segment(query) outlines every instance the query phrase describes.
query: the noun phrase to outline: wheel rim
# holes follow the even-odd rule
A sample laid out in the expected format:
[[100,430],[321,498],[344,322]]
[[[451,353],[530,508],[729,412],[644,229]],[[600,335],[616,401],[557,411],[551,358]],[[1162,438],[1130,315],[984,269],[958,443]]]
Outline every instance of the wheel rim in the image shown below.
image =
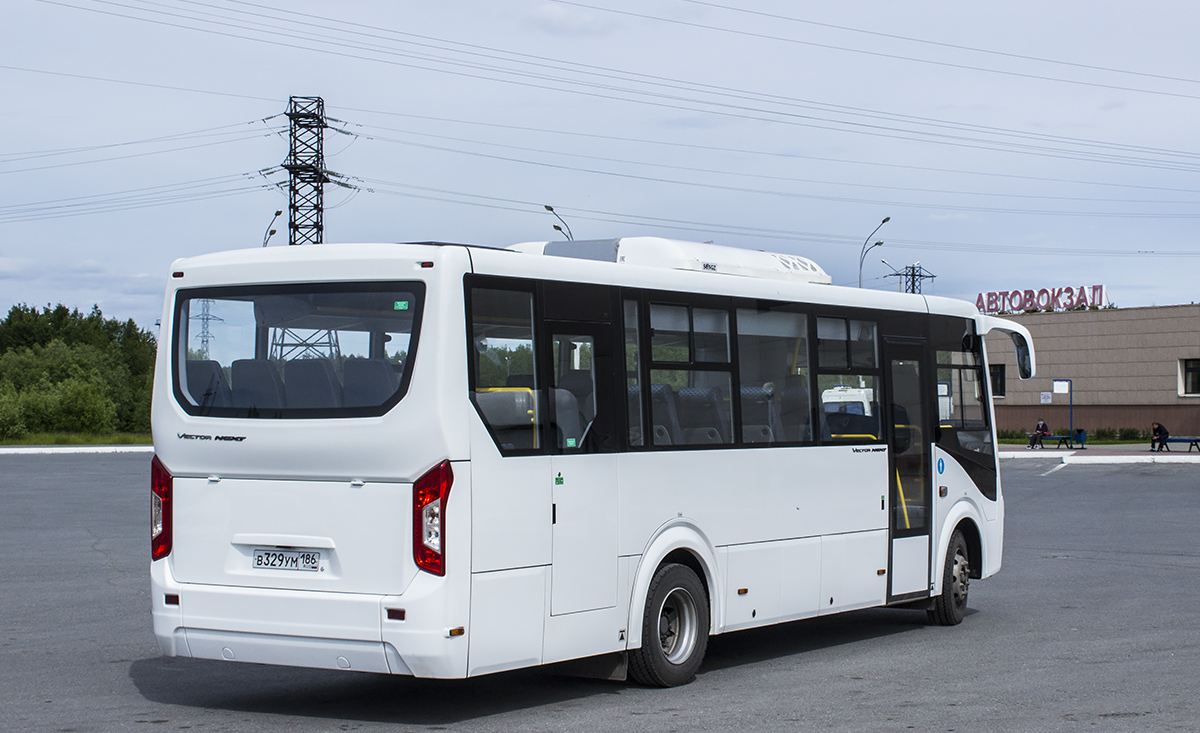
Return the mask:
[[951,588],[954,602],[956,606],[961,607],[966,605],[969,586],[969,562],[961,550],[956,550],[953,563]]
[[698,633],[698,610],[692,595],[684,588],[678,587],[671,590],[664,599],[659,612],[658,632],[661,649],[667,661],[675,665],[683,664],[690,657],[695,646]]

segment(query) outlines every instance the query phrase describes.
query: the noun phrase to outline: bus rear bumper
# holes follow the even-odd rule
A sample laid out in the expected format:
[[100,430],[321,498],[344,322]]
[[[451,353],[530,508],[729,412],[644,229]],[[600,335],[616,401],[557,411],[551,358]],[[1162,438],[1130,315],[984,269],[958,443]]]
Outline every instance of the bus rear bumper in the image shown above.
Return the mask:
[[[466,638],[449,638],[446,628],[419,623],[440,617],[415,597],[268,589],[179,583],[172,578],[168,562],[160,561],[151,564],[153,628],[162,654],[170,656],[445,678],[460,678],[466,675]],[[408,610],[406,620],[388,619],[388,610],[400,604]]]
[[386,643],[320,638],[295,637],[273,634],[247,633],[184,628],[183,632],[191,656],[198,658],[314,668],[336,669],[410,675],[411,671],[395,648]]

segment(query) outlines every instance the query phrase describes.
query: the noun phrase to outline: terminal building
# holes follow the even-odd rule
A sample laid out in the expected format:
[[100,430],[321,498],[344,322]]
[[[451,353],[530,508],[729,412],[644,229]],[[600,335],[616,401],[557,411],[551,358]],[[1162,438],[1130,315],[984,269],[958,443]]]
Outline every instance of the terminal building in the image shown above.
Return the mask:
[[1030,431],[1040,417],[1054,430],[1069,427],[1069,422],[1093,435],[1100,428],[1149,430],[1152,422],[1160,422],[1174,435],[1200,435],[1200,304],[1176,306],[1049,311],[1004,315],[1029,329],[1033,337],[1036,360],[1036,377],[1025,382],[1018,379],[1013,345],[1005,335],[994,332],[987,337],[995,406],[997,429]]

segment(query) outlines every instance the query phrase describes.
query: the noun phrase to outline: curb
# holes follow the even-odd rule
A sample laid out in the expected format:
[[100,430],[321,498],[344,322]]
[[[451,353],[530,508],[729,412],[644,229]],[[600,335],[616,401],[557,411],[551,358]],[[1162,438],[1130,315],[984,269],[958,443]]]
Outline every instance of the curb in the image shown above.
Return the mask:
[[1043,449],[1038,450],[1020,451],[998,451],[999,459],[1010,459],[1039,458],[1054,457],[1062,457],[1074,455],[1076,451],[1072,450],[1063,451],[1056,449],[1051,453]]
[[1142,456],[1134,455],[1114,455],[1080,454],[1076,451],[1057,452],[1057,455],[1047,455],[1045,450],[1024,452],[1002,451],[998,454],[1001,459],[1043,458],[1061,458],[1060,462],[1064,464],[1082,464],[1105,465],[1128,464],[1173,463],[1200,463],[1200,454],[1188,455],[1162,455],[1158,454]]
[[1200,463],[1200,455],[1186,456],[1155,455],[1151,456],[1092,456],[1064,456],[1063,463],[1082,464],[1139,464],[1162,463]]
[[81,445],[79,446],[6,446],[0,447],[0,455],[34,455],[57,454],[106,454],[129,453],[154,453],[153,445],[123,445],[91,446]]

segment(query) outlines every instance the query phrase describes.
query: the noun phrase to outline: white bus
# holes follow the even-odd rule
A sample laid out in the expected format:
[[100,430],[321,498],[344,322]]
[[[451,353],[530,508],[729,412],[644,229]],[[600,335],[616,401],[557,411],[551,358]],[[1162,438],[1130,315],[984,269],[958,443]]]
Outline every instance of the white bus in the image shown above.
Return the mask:
[[[1034,370],[1028,331],[960,301],[832,286],[823,270],[804,258],[650,238],[534,244],[497,249],[444,244],[351,244],[243,250],[176,261],[167,289],[154,387],[151,572],[154,631],[164,655],[451,678],[578,659],[651,686],[687,683],[701,664],[709,635],[873,606],[925,607],[936,624],[962,620],[971,579],[988,577],[1000,569],[1004,512],[982,335],[994,328],[1011,332],[1024,378]],[[948,385],[948,409],[939,409],[938,388]]]

